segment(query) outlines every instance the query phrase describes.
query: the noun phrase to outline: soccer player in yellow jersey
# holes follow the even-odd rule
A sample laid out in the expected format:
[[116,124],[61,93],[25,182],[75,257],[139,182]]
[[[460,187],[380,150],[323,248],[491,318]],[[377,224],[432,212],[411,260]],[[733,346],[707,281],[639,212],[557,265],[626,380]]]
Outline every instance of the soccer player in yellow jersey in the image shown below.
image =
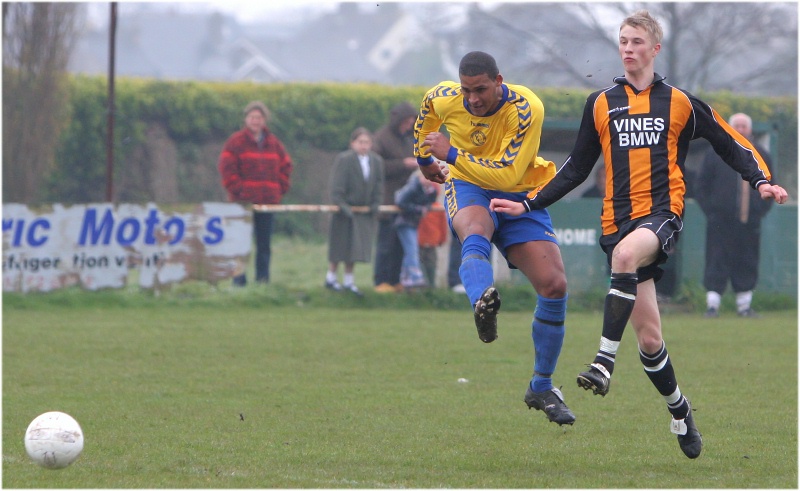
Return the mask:
[[592,93],[587,99],[575,147],[556,176],[543,189],[532,188],[531,198],[523,200],[493,200],[491,210],[521,217],[533,210],[544,209],[568,193],[588,177],[599,156],[603,155],[606,179],[606,190],[601,218],[603,233],[599,241],[611,265],[610,287],[606,296],[601,340],[595,359],[576,379],[580,387],[603,396],[608,393],[618,350],[626,324],[630,321],[638,341],[639,358],[650,381],[663,398],[672,417],[669,428],[677,437],[680,448],[688,458],[698,458],[702,451],[702,437],[696,425],[689,400],[683,395],[663,339],[655,283],[663,273],[659,265],[666,261],[682,230],[685,192],[684,165],[690,140],[705,138],[725,162],[740,174],[763,199],[783,203],[789,198],[783,188],[772,183],[768,167],[754,146],[725,122],[712,108],[689,93],[666,83],[665,78],[654,72],[654,61],[661,48],[662,30],[658,22],[646,11],[639,11],[625,18],[619,28],[619,52],[625,76],[615,78],[613,86]]
[[[415,153],[422,172],[430,181],[444,183],[449,225],[462,244],[462,261],[459,274],[474,311],[474,317],[479,337],[485,344],[497,339],[497,316],[501,299],[493,283],[493,271],[490,260],[491,244],[495,244],[512,268],[518,268],[528,279],[539,295],[532,322],[532,336],[535,349],[534,373],[523,398],[528,407],[544,411],[549,420],[560,425],[574,423],[575,417],[564,402],[562,392],[553,386],[552,379],[564,339],[567,295],[567,285],[563,263],[549,215],[545,210],[514,217],[490,212],[489,207],[492,197],[520,201],[525,198],[526,190],[545,184],[555,173],[554,164],[538,156],[544,112],[543,105],[536,95],[526,87],[504,83],[493,57],[485,52],[466,53],[459,64],[459,82],[443,82],[429,90],[423,99],[415,127]],[[439,132],[443,124],[450,136]]]

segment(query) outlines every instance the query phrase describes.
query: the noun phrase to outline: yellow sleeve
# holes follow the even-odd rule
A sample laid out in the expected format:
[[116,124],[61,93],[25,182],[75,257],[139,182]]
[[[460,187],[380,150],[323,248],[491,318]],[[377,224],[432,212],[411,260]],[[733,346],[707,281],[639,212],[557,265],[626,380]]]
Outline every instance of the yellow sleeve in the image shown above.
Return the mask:
[[444,81],[443,83],[429,90],[425,95],[422,100],[418,117],[414,127],[414,155],[420,164],[431,163],[432,159],[430,152],[423,150],[420,146],[424,141],[428,134],[438,131],[444,122],[435,110],[434,100],[441,95],[448,95],[450,92],[455,93],[455,89]]

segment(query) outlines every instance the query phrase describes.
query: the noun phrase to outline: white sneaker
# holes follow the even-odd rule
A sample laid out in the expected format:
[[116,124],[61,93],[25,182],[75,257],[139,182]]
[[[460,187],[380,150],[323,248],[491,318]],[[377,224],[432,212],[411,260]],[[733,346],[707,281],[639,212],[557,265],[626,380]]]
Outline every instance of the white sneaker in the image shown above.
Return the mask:
[[453,292],[462,294],[466,293],[466,291],[463,285],[464,284],[458,284],[454,286],[451,289]]

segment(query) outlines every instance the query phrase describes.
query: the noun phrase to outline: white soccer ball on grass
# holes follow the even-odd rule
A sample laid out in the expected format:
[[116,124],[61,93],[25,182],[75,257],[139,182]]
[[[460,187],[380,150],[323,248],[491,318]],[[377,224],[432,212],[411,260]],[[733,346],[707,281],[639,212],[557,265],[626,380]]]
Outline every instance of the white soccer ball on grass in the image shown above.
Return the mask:
[[66,413],[55,411],[40,414],[31,422],[26,431],[24,439],[25,448],[28,455],[34,462],[48,469],[60,469],[68,466],[76,460],[82,452],[84,441],[83,431],[77,421]]

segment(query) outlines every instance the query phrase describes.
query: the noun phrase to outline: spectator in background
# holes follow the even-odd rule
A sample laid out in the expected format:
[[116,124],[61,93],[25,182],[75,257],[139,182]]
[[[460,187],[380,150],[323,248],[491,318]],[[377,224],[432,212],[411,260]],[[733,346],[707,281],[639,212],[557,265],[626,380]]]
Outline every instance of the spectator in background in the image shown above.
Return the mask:
[[[280,204],[282,197],[289,191],[292,162],[281,141],[272,133],[267,125],[270,119],[270,112],[260,100],[248,103],[244,110],[244,128],[231,135],[225,143],[219,159],[218,166],[223,185],[227,192],[230,201],[254,204]],[[273,214],[254,210],[253,209],[253,227],[255,242],[255,273],[257,282],[268,283],[270,278],[271,240],[273,225]],[[233,279],[233,285],[238,286],[246,286],[246,275],[244,271]]]
[[[330,180],[330,192],[331,202],[339,207],[339,211],[332,215],[330,226],[328,258],[329,266],[324,286],[335,291],[348,291],[358,296],[364,295],[355,285],[354,272],[355,262],[369,262],[371,258],[372,243],[374,239],[376,220],[381,202],[384,184],[383,159],[372,150],[372,136],[367,129],[360,127],[351,132],[350,149],[341,153],[336,157]],[[344,263],[344,276],[341,285],[337,279],[339,263]],[[351,208],[357,206],[370,208],[368,213],[355,213]]]
[[[772,200],[762,200],[759,193],[755,190],[734,171],[727,166],[713,150],[709,149],[701,166],[697,181],[697,189],[702,190],[694,197],[707,217],[704,286],[707,291],[707,306],[706,317],[718,317],[722,296],[729,280],[736,299],[737,315],[744,317],[759,317],[751,306],[753,293],[758,277],[761,220],[771,208]],[[737,113],[728,118],[730,126],[750,141],[773,172],[774,180],[774,167],[770,154],[752,138],[752,120],[747,114]]]
[[[418,167],[413,154],[413,136],[412,131],[417,112],[416,108],[406,101],[396,105],[391,109],[388,123],[376,131],[374,138],[373,151],[383,158],[385,175],[384,188],[384,204],[389,205],[394,204],[394,193],[405,184],[408,178]],[[379,215],[376,253],[374,267],[374,279],[375,291],[383,293],[395,292],[401,290],[400,279],[401,264],[403,259],[403,249],[394,224],[395,213],[386,212]]]
[[410,176],[406,184],[395,192],[395,204],[401,209],[395,219],[395,226],[403,248],[403,257],[400,277],[401,285],[406,289],[420,288],[429,286],[420,264],[418,228],[421,219],[430,209],[437,199],[438,193],[438,184],[429,181],[418,171]]

